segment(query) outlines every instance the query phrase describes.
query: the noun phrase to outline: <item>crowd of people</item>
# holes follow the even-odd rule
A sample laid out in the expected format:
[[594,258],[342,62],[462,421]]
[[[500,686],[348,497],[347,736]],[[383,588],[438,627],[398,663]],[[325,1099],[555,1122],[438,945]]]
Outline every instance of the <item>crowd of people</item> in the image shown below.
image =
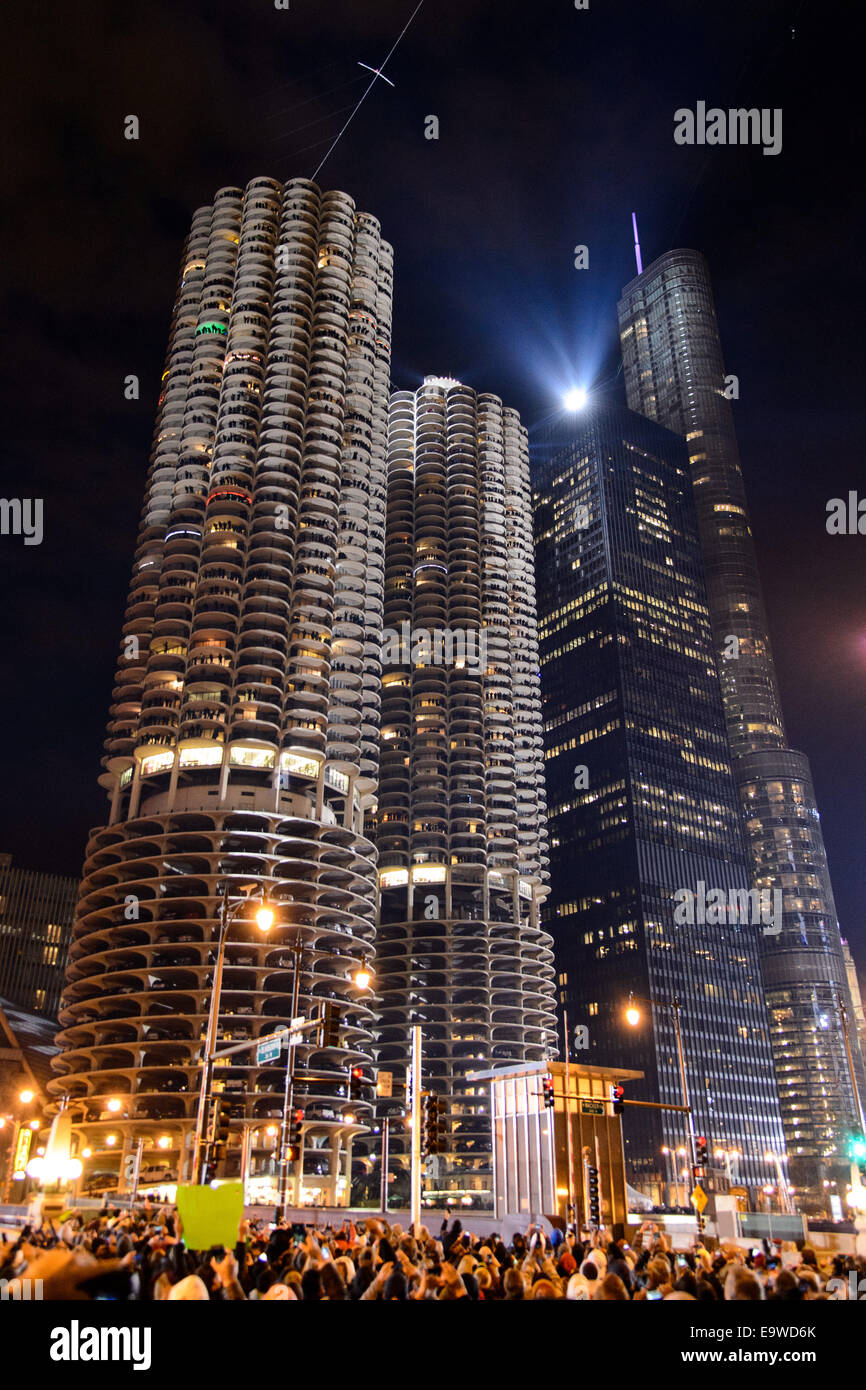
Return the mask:
[[5,1298],[155,1300],[364,1300],[521,1301],[540,1299],[608,1300],[840,1300],[866,1292],[866,1259],[817,1254],[810,1246],[744,1249],[732,1244],[713,1251],[696,1241],[689,1250],[674,1251],[668,1236],[653,1223],[644,1222],[631,1244],[596,1231],[580,1233],[531,1225],[524,1231],[480,1235],[464,1229],[460,1221],[444,1222],[438,1235],[377,1218],[320,1226],[242,1220],[234,1248],[187,1249],[177,1209],[146,1204],[129,1210],[109,1209],[97,1214],[70,1211],[58,1222],[24,1228],[16,1240],[4,1235],[0,1249],[0,1272]]

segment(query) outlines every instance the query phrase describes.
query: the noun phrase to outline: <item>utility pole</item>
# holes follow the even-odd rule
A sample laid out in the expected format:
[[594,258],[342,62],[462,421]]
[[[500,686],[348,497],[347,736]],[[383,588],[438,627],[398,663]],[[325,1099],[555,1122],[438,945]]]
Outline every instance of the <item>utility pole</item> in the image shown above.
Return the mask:
[[564,1048],[565,1064],[565,1111],[567,1142],[567,1160],[568,1206],[566,1216],[566,1226],[576,1220],[575,1197],[573,1141],[571,1107],[570,1054],[567,1008],[563,1007]]
[[389,1156],[389,1117],[385,1116],[383,1120],[382,1129],[381,1170],[381,1205],[383,1213],[387,1215],[388,1203],[388,1178]]
[[217,954],[212,982],[208,1021],[204,1051],[204,1063],[201,1076],[193,1149],[192,1181],[195,1185],[201,1182],[203,1170],[205,1129],[210,1101],[213,1076],[213,1054],[215,1050],[228,920],[229,906],[229,881],[226,877],[220,910]]
[[144,1138],[139,1138],[136,1147],[131,1184],[131,1196],[130,1205],[134,1205],[137,1199],[144,1143]]
[[413,1025],[412,1030],[411,1097],[411,1211],[412,1233],[417,1237],[421,1222],[421,1058],[422,1033],[420,1025]]

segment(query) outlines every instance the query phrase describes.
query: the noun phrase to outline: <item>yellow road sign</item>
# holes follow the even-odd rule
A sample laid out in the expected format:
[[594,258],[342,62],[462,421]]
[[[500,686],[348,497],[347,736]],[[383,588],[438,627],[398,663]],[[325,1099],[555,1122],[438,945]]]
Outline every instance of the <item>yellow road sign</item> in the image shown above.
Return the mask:
[[708,1197],[700,1185],[697,1185],[691,1195],[691,1202],[697,1211],[702,1214],[708,1202]]

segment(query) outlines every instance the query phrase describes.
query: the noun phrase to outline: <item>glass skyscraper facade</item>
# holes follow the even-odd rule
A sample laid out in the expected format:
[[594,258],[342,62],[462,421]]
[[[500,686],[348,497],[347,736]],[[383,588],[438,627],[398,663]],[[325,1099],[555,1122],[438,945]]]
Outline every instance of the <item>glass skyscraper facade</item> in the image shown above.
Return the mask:
[[79,881],[72,877],[14,867],[10,854],[0,854],[0,996],[26,1010],[52,1018],[57,1016],[70,942]]
[[[724,1150],[728,1176],[754,1187],[776,1177],[764,1153],[782,1151],[782,1128],[759,963],[760,922],[702,911],[701,896],[716,890],[740,903],[750,887],[713,646],[686,445],[677,435],[625,409],[594,407],[541,440],[533,471],[539,626],[552,888],[543,916],[555,942],[559,992],[570,1026],[588,1029],[588,1051],[580,1059],[644,1070],[646,1079],[629,1087],[629,1098],[680,1104],[682,1096],[671,1004],[679,1001],[688,1087],[697,1135],[707,1137],[711,1155]],[[631,1182],[658,1200],[672,1200],[673,1163],[691,1165],[685,1116],[675,1111],[633,1108],[625,1110],[624,1129]],[[633,992],[642,1022],[632,1030],[624,1014]]]
[[[704,257],[690,249],[664,253],[626,286],[619,304],[619,323],[628,405],[686,438],[707,582],[714,654],[718,666],[752,879],[756,887],[781,892],[784,910],[780,933],[762,936],[762,969],[770,1017],[791,1176],[797,1188],[811,1190],[812,1205],[822,1205],[824,1180],[847,1180],[847,1138],[860,1125],[843,1038],[842,1008],[851,1019],[850,996],[818,809],[807,756],[788,746],[744,489],[731,402],[737,383],[726,378],[710,278]],[[851,1036],[855,1071],[863,1095],[863,1068],[856,1036]]]

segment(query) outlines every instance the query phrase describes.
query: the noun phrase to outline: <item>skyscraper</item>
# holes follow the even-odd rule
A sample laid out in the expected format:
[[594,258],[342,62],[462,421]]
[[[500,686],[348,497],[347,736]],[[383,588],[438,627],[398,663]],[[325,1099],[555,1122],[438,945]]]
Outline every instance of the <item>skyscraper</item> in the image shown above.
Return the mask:
[[56,1019],[71,934],[78,884],[74,877],[16,868],[10,854],[0,854],[0,995],[25,1010]]
[[[744,489],[731,403],[735,383],[726,379],[709,274],[704,258],[693,250],[675,250],[662,255],[625,287],[618,309],[628,406],[686,437],[705,565],[715,652],[719,668],[735,778],[739,793],[754,886],[783,892],[784,914],[781,933],[762,936],[762,962],[792,1181],[819,1196],[823,1178],[846,1174],[846,1136],[859,1121],[841,1031],[840,1000],[851,1010],[838,923],[808,758],[788,746]],[[863,1086],[862,1061],[855,1047],[859,1086]]]
[[[430,376],[416,392],[397,391],[391,398],[388,441],[386,566],[380,785],[376,824],[381,896],[376,968],[379,1017],[376,1052],[380,1068],[400,1072],[409,1060],[410,1027],[423,1026],[423,1085],[440,1096],[445,1123],[444,1146],[431,1167],[428,1190],[483,1205],[491,1200],[491,1135],[487,1085],[467,1081],[467,1073],[501,1062],[544,1060],[555,1048],[552,953],[538,916],[546,885],[546,835],[527,436],[516,413],[491,394],[477,394],[454,379]],[[392,1129],[392,1148],[405,1152],[405,1144]]]
[[[759,965],[760,916],[753,911],[707,608],[706,592],[685,444],[673,433],[621,408],[592,407],[542,440],[533,479],[546,770],[550,820],[551,892],[544,915],[554,937],[560,998],[582,1060],[644,1071],[645,1081],[629,1085],[628,1098],[681,1106],[683,1099],[675,1025],[675,1004],[680,1010],[688,1098],[694,1113],[694,1134],[728,1155],[726,1175],[757,1187],[776,1174],[763,1155],[781,1147],[781,1124]],[[689,1130],[682,1112],[636,1108],[625,1111],[624,1132],[630,1179],[656,1201],[683,1202],[692,1182]],[[722,913],[704,910],[710,893],[725,895]],[[642,1018],[632,1029],[625,1015],[631,994]]]
[[[363,815],[376,787],[383,589],[385,466],[393,255],[374,217],[356,210],[351,197],[299,179],[283,184],[261,177],[243,189],[225,188],[195,214],[182,259],[103,765],[111,816],[89,839],[61,1019],[63,1049],[54,1090],[74,1098],[96,1166],[105,1166],[107,1132],[124,1151],[136,1138],[168,1140],[161,1157],[182,1165],[194,1119],[217,945],[219,901],[251,884],[277,904],[277,921],[267,938],[255,931],[242,911],[229,931],[219,1019],[220,1039],[254,1039],[290,1018],[296,943],[301,942],[300,1010],[307,1018],[332,1000],[340,1017],[337,1044],[320,1050],[310,1034],[296,1052],[297,1069],[311,1074],[294,1092],[304,1115],[304,1172],[292,1175],[295,1199],[346,1200],[351,1139],[370,1105],[349,1099],[345,1069],[369,1059],[372,1016],[351,977],[373,950],[376,886],[373,846],[363,833]],[[254,1168],[268,1166],[267,1120],[282,1114],[285,1058],[257,1066],[254,1047],[217,1069],[218,1085],[231,1102],[232,1138],[250,1130]]]

